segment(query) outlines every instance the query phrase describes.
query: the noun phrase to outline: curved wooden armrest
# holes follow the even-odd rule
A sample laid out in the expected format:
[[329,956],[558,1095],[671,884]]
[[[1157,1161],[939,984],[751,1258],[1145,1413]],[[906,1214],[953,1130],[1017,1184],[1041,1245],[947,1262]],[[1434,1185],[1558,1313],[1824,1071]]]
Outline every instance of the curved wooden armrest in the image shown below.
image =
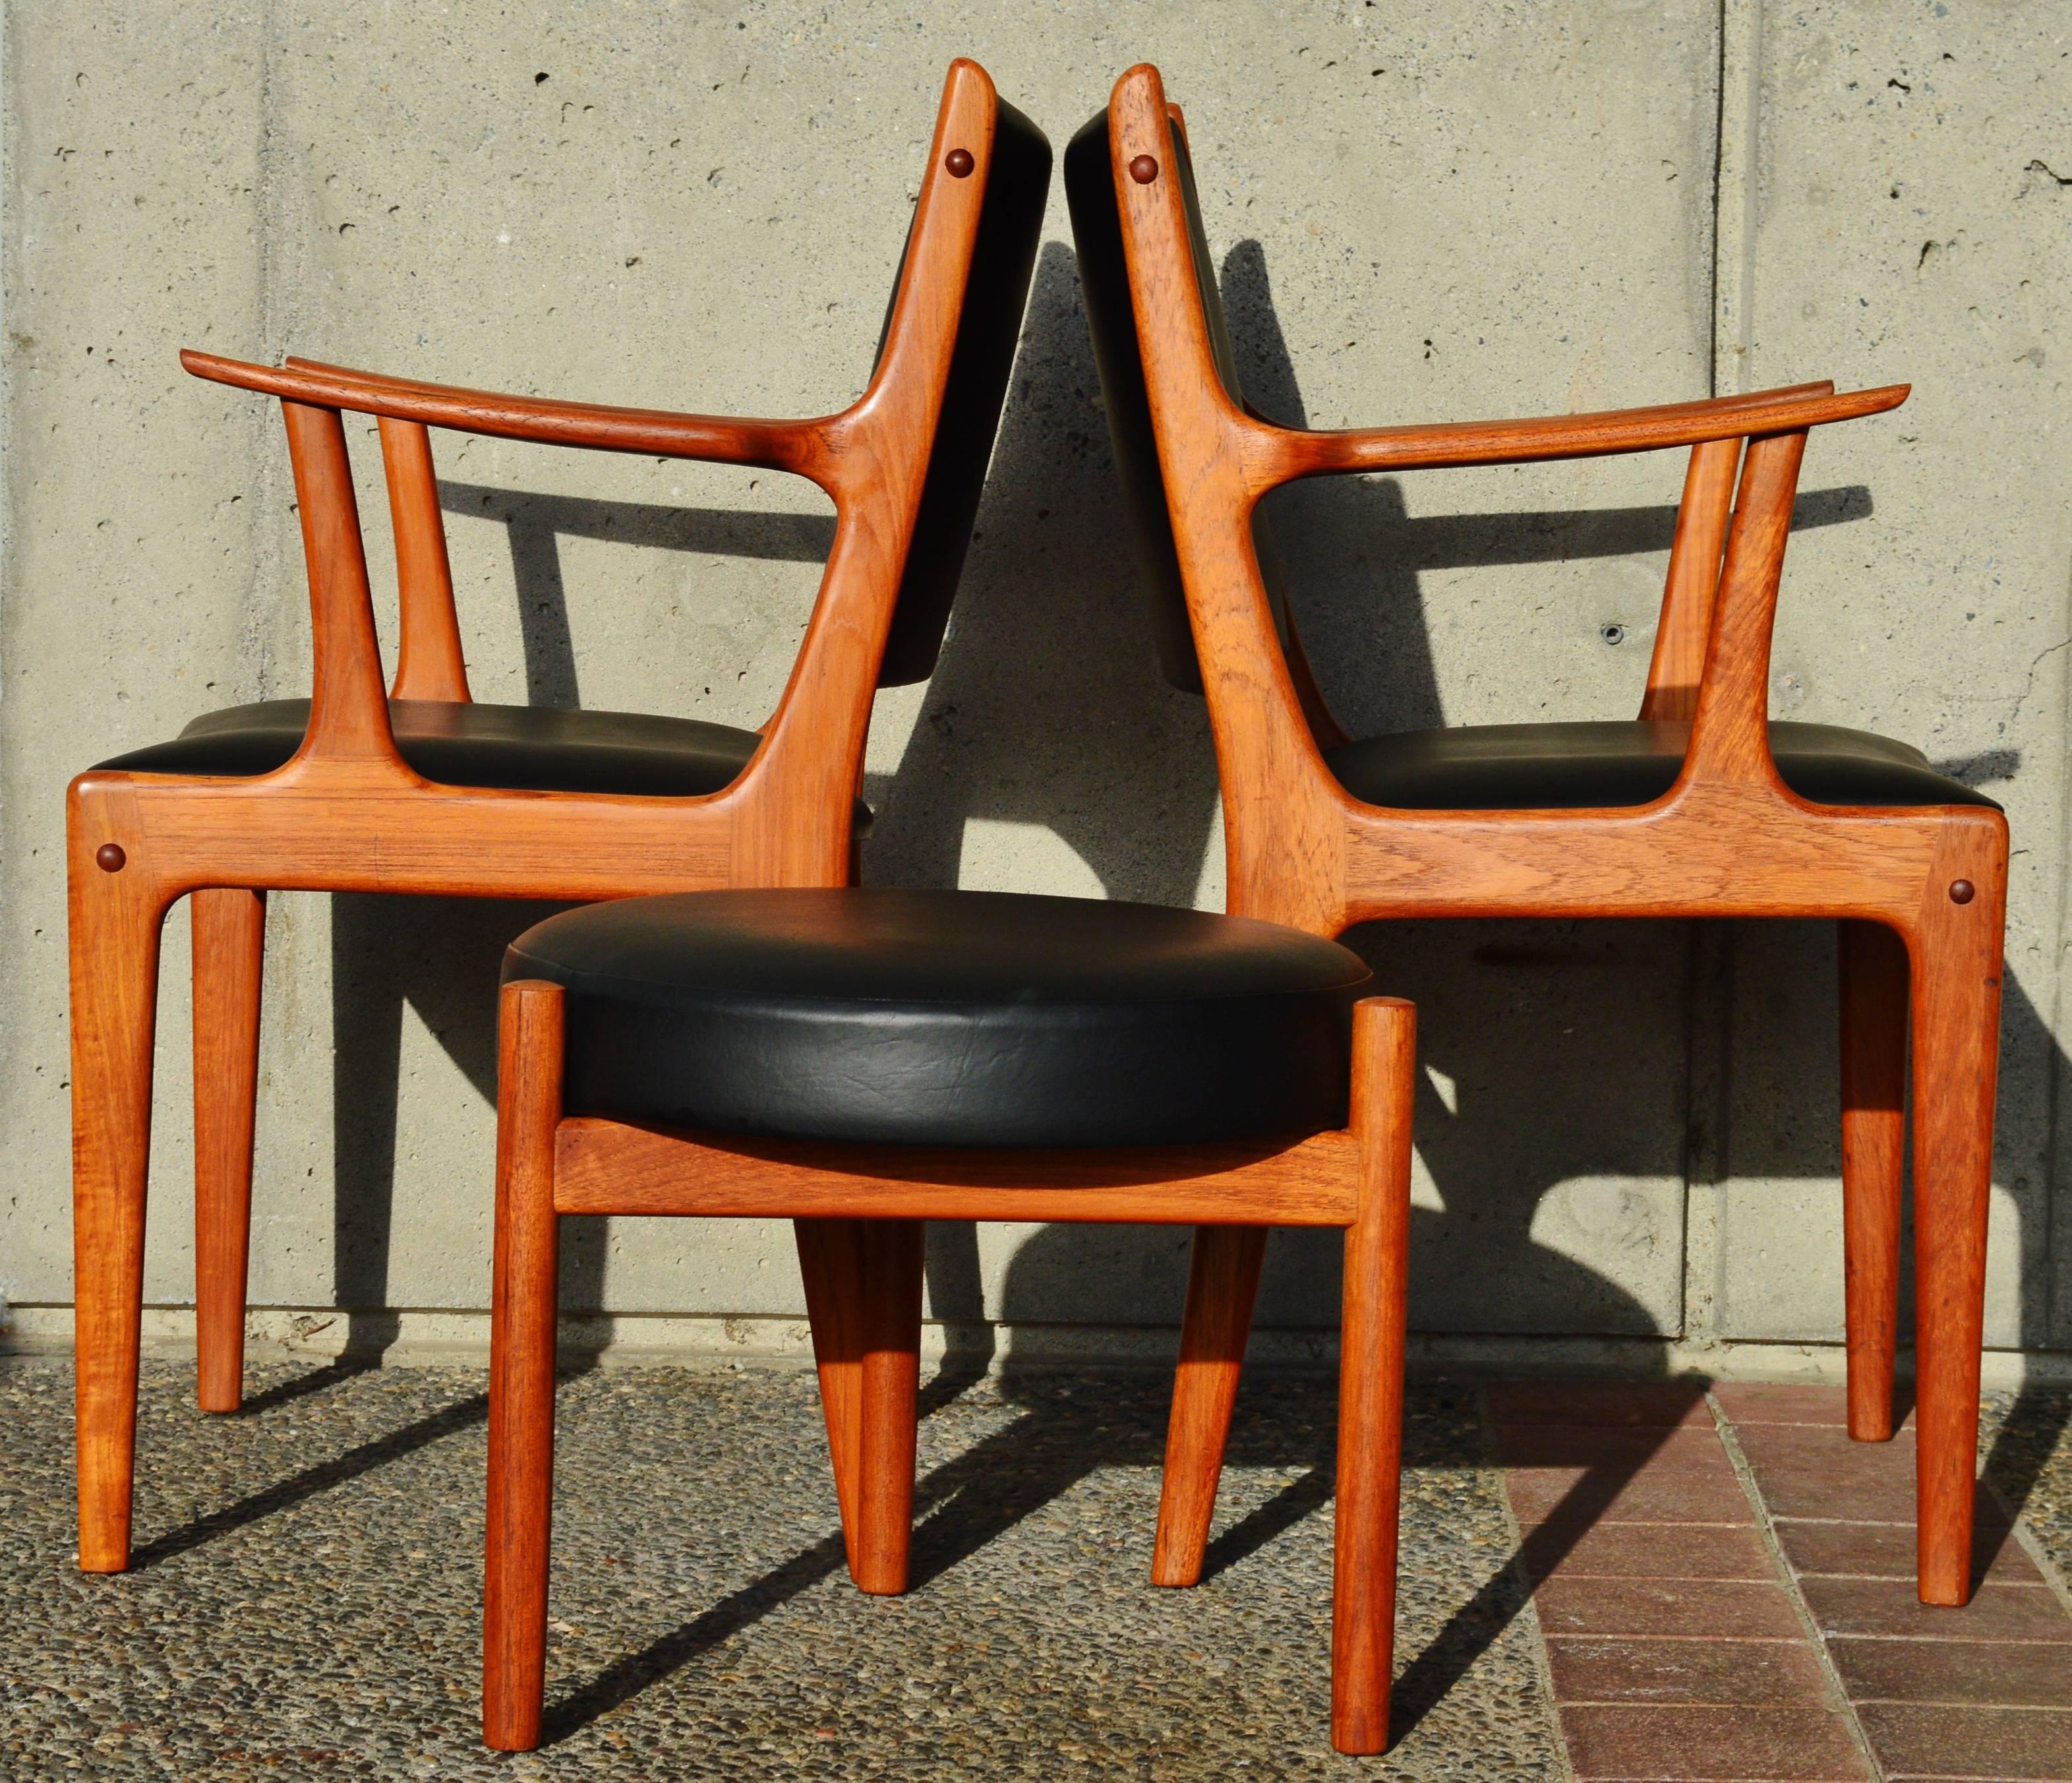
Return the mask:
[[1327,432],[1304,431],[1247,424],[1247,459],[1256,486],[1263,491],[1296,479],[1319,475],[1510,463],[1620,454],[1696,445],[1708,441],[1788,433],[1894,409],[1907,399],[1910,385],[1836,395],[1829,386],[1800,386],[1773,392],[1595,414],[1523,420]]
[[182,365],[195,376],[280,397],[286,401],[392,418],[456,430],[592,449],[743,464],[789,471],[824,482],[832,455],[834,420],[782,421],[727,418],[487,393],[298,360],[282,369],[263,367],[187,348],[181,353]]

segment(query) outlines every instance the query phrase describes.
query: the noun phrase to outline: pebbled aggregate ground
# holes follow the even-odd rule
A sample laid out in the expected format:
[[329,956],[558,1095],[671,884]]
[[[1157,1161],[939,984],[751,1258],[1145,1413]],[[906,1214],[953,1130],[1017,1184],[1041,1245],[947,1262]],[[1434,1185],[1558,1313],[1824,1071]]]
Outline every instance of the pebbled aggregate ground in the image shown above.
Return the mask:
[[2047,1558],[2061,1583],[2072,1583],[2072,1392],[2060,1388],[1986,1395],[1981,1418],[1981,1470],[2001,1503],[2016,1514],[2036,1549]]
[[[192,1407],[191,1369],[147,1363],[142,1398],[136,1568],[120,1578],[84,1578],[73,1565],[71,1373],[60,1365],[19,1363],[0,1376],[0,1779],[541,1779],[1369,1777],[1560,1779],[1564,1773],[1529,1603],[1510,1567],[1515,1537],[1472,1388],[1424,1387],[1412,1394],[1408,1429],[1396,1752],[1379,1762],[1334,1756],[1327,1733],[1333,1393],[1328,1381],[1263,1378],[1247,1386],[1204,1584],[1177,1593],[1147,1584],[1167,1390],[1164,1381],[1103,1374],[924,1383],[913,1589],[902,1599],[867,1599],[847,1583],[812,1377],[804,1372],[611,1369],[561,1387],[545,1748],[534,1755],[492,1755],[477,1740],[485,1374],[475,1370],[280,1366],[250,1370],[247,1411],[214,1419]],[[2061,1542],[2072,1505],[2062,1454],[2052,1464]]]

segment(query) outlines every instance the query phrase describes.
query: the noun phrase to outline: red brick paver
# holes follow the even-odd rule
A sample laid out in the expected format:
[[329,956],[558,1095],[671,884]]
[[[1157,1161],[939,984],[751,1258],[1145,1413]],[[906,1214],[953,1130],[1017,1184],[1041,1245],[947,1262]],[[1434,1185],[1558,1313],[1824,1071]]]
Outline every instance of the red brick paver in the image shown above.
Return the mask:
[[[1904,1522],[1873,1524],[1794,1519],[1774,1522],[1774,1530],[1786,1558],[1800,1574],[1913,1581],[1917,1576],[1918,1557],[1915,1528],[1911,1518]],[[2027,1578],[2033,1575],[2033,1564],[1996,1517],[1980,1515],[1974,1576]]]
[[1889,1777],[1900,1783],[1930,1779],[2047,1780],[2052,1783],[2072,1777],[2072,1711],[1906,1704],[1874,1703],[1863,1705],[1860,1714]]
[[1852,1443],[1845,1434],[1842,1390],[1743,1386],[1717,1390],[1803,1600],[1811,1608],[1858,1723],[1888,1779],[2072,1780],[2072,1615],[2008,1528],[2004,1512],[1984,1496],[1978,1507],[1977,1587],[1971,1604],[1957,1609],[1920,1604],[1914,1587],[1914,1447],[1910,1427],[1889,1443]]
[[1716,1423],[1703,1392],[1684,1382],[1605,1383],[1528,1382],[1491,1386],[1486,1393],[1490,1418],[1501,1427],[1513,1429],[1544,1425],[1568,1427],[1671,1427],[1686,1424],[1710,1431]]
[[1487,1398],[1531,1578],[1561,1727],[1578,1783],[1618,1779],[1837,1782],[1871,1777],[1848,1719],[1700,1390],[1659,1383],[1650,1387],[1519,1386],[1492,1390]]
[[1685,1783],[1685,1780],[1720,1780],[1720,1783],[1854,1783],[1869,1776],[1844,1719],[1833,1709],[1805,1704],[1775,1703],[1759,1706],[1686,1705],[1640,1707],[1606,1705],[1563,1706],[1562,1725],[1577,1780],[1635,1780],[1635,1783]]
[[[1843,1390],[1820,1386],[1722,1386],[1708,1404],[1696,1389],[1656,1382],[1645,1386],[1516,1385],[1490,1390],[1487,1402],[1520,1531],[1560,1721],[1578,1783],[1630,1780],[1785,1780],[2072,1783],[2072,1616],[1990,1499],[1980,1500],[1974,1600],[1959,1610],[1923,1607],[1915,1594],[1914,1460],[1911,1419],[1892,1443],[1860,1445],[1848,1439]],[[1755,1501],[1733,1463],[1729,1439],[1744,1457]]]

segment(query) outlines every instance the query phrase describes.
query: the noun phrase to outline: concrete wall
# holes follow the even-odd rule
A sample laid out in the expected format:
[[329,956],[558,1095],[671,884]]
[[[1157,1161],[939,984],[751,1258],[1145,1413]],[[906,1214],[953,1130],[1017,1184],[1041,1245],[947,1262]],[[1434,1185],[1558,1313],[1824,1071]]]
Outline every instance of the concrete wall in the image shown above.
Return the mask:
[[[211,707],[306,687],[307,610],[277,412],[179,373],[182,344],[265,358],[294,352],[487,386],[749,413],[823,413],[853,396],[866,368],[948,60],[972,53],[1060,146],[1131,60],[1156,60],[1190,117],[1211,239],[1252,394],[1267,411],[1326,425],[1596,409],[1811,378],[1916,385],[1905,410],[1815,437],[1786,581],[1773,709],[1904,736],[2008,805],[2016,840],[1989,1331],[1998,1347],[2072,1347],[2072,1237],[2058,1127],[2068,575],[2062,270],[2072,220],[2072,15],[2057,7],[1931,2],[1266,5],[531,4],[71,6],[10,0],[6,30],[6,575],[0,646],[0,1280],[20,1342],[62,1335],[69,1283],[61,793],[71,773]],[[1818,1364],[1839,1332],[1840,1270],[1832,943],[1818,926],[1409,924],[1355,938],[1424,1015],[1415,1324],[1457,1353],[1562,1336],[1564,1350],[1768,1369]],[[1202,707],[1157,679],[1133,584],[1059,191],[954,631],[931,683],[882,695],[870,745],[869,879],[1219,904],[1214,767]],[[494,965],[531,907],[279,895],[270,912],[252,1291],[265,1328],[313,1341],[477,1336],[488,1283]],[[1629,714],[1642,688],[1682,465],[1671,456],[1309,485],[1286,493],[1299,604],[1330,694],[1357,728]],[[803,484],[440,435],[442,476],[477,697],[761,720],[782,680],[831,530],[828,504]],[[993,1320],[1037,1348],[1155,1348],[1178,1311],[1185,1235],[1133,1229],[943,1228],[931,1241],[932,1307],[968,1342]],[[796,1346],[797,1278],[783,1228],[615,1221],[571,1233],[567,1303],[621,1315],[621,1340],[712,1349]],[[147,1294],[166,1333],[191,1295],[184,921],[168,929]],[[1277,1241],[1262,1307],[1268,1347],[1301,1354],[1334,1317],[1334,1246]],[[371,426],[355,443],[377,578],[386,545]]]

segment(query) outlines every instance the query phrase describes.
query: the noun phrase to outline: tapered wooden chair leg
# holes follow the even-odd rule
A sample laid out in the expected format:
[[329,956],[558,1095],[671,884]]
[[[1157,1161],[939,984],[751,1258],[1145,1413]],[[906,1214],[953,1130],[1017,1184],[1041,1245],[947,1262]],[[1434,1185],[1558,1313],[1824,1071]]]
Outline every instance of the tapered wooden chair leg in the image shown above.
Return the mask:
[[1975,885],[1976,921],[1947,920],[1929,927],[1914,958],[1914,1142],[1919,1596],[1924,1603],[1956,1606],[1969,1600],[1985,1276],[2000,999],[2001,885]]
[[1195,1231],[1167,1440],[1152,1571],[1154,1586],[1191,1587],[1200,1579],[1268,1233],[1265,1227],[1202,1226]]
[[119,1573],[129,1566],[154,1025],[162,905],[138,890],[142,869],[105,871],[94,859],[102,841],[95,827],[75,811],[70,861],[69,934],[73,1134],[76,1431],[80,1567],[89,1573]]
[[1885,1440],[1892,1435],[1904,1146],[1904,1097],[1909,1018],[1907,959],[1904,941],[1884,924],[1846,920],[1838,924],[1844,1196],[1849,1432],[1857,1440]]
[[527,1751],[538,1745],[541,1723],[553,1468],[558,1229],[553,1201],[555,1130],[561,1114],[565,999],[560,986],[529,980],[505,986],[500,1008],[498,1145],[484,1612],[483,1738],[489,1747]]
[[1334,1546],[1332,1738],[1336,1750],[1353,1754],[1380,1753],[1388,1744],[1398,1541],[1416,1034],[1415,1007],[1397,999],[1369,999],[1355,1007],[1351,1126],[1359,1143],[1358,1214],[1346,1237]]
[[265,903],[264,892],[232,888],[199,890],[191,896],[195,1184],[197,1388],[198,1403],[206,1412],[234,1413],[240,1405]]
[[860,1590],[875,1595],[896,1595],[906,1590],[913,1510],[918,1414],[918,1382],[925,1223],[917,1221],[860,1221],[865,1290],[863,1309],[858,1484],[851,1573]]
[[865,1281],[861,1221],[845,1219],[800,1218],[793,1222],[848,1563],[853,1579],[856,1575],[862,1395],[861,1380]]

